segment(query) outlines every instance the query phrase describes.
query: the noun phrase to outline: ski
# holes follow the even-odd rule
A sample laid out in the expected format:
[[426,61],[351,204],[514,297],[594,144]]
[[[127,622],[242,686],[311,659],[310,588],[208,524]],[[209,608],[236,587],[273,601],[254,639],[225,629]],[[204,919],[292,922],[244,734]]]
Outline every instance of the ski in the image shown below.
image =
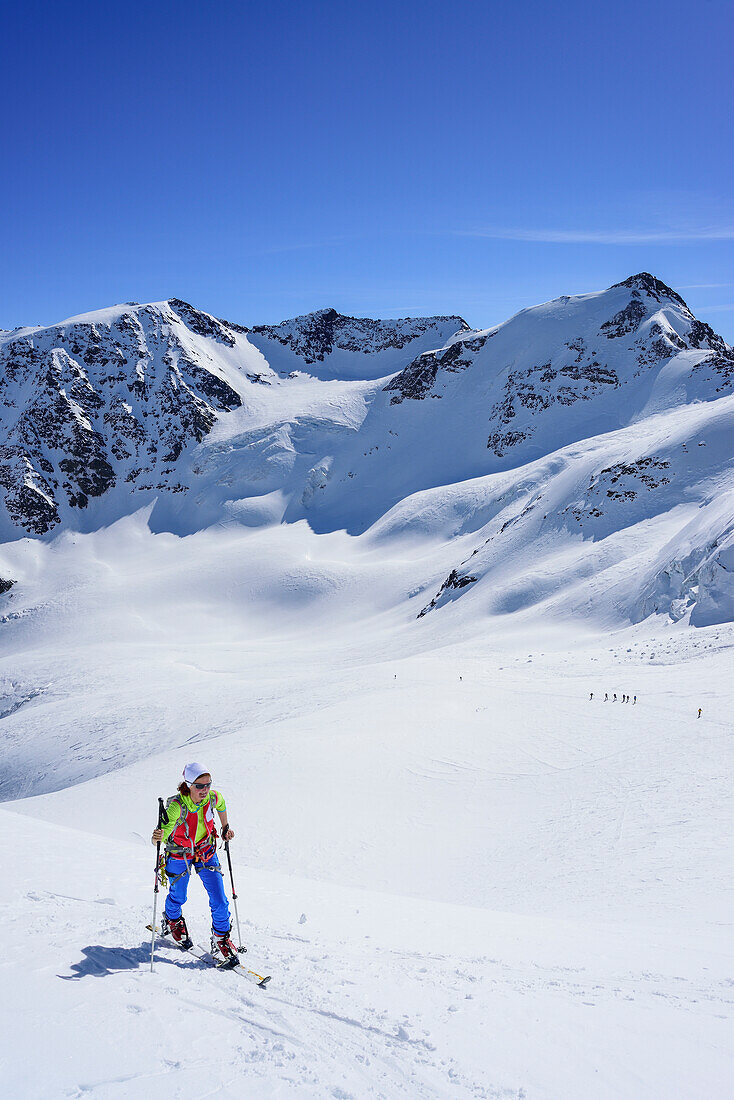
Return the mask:
[[[245,979],[255,983],[259,987],[265,989],[271,979],[270,975],[264,976],[241,965],[239,958],[235,964],[225,963],[218,963],[210,951],[193,942],[188,946],[181,945],[163,935],[157,926],[155,932],[163,942],[168,943],[190,954],[204,962],[208,962],[217,969],[230,971]],[[149,924],[145,928],[152,933],[153,927]]]
[[252,970],[243,966],[239,959],[233,964],[226,961],[222,963],[217,963],[211,953],[199,945],[195,944],[188,951],[203,961],[210,960],[216,968],[229,971],[241,977],[252,981],[261,988],[265,989],[271,979],[271,975],[263,976]]

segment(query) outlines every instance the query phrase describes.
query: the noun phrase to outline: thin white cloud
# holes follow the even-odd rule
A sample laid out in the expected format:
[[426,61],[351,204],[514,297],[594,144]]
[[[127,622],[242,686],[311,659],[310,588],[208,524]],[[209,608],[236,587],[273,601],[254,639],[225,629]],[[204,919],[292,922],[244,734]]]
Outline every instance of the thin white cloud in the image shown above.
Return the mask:
[[485,238],[548,243],[578,243],[624,245],[677,243],[724,240],[734,240],[734,226],[722,226],[685,230],[679,229],[658,231],[520,229],[493,227],[485,227],[472,230],[458,231],[458,235]]

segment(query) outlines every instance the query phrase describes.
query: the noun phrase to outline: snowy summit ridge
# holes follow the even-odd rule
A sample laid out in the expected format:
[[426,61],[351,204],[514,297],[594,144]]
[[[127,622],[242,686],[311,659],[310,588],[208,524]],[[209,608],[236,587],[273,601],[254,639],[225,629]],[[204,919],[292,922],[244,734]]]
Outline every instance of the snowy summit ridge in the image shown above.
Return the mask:
[[[385,537],[416,530],[441,537],[481,530],[484,538],[447,575],[423,613],[463,596],[511,556],[517,567],[523,546],[573,540],[602,543],[624,557],[622,533],[642,524],[663,530],[665,518],[707,508],[714,525],[670,534],[657,570],[624,606],[631,618],[659,610],[681,617],[695,604],[707,620],[729,615],[728,584],[717,592],[730,556],[732,468],[734,352],[708,325],[695,318],[680,295],[650,274],[640,273],[598,293],[560,299],[522,311],[494,329],[476,331],[458,316],[380,320],[344,317],[331,307],[275,325],[246,327],[216,318],[178,299],[142,305],[129,304],[79,316],[54,326],[0,333],[0,523],[3,539],[52,536],[62,529],[94,530],[149,505],[151,528],[184,534],[226,520],[253,526],[306,519],[315,532],[375,530]],[[494,609],[518,610],[547,589],[542,585]]]
[[335,349],[369,355],[391,348],[399,351],[426,332],[447,329],[452,332],[470,328],[461,317],[403,318],[392,321],[345,317],[331,307],[272,326],[256,326],[250,332],[264,340],[275,340],[289,348],[309,366],[325,360]]

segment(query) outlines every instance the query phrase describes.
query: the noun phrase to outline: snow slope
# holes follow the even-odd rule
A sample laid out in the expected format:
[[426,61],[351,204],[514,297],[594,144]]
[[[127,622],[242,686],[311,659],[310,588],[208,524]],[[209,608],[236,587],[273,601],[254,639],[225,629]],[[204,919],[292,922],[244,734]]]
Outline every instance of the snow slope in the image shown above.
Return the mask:
[[[327,312],[248,331],[176,301],[82,316],[53,329],[4,333],[0,477],[6,493],[0,572],[0,819],[9,852],[0,889],[7,996],[0,1045],[6,1087],[22,1097],[315,1097],[669,1100],[729,1096],[734,1089],[731,843],[733,546],[731,351],[659,281],[641,275],[601,294],[551,302],[478,334],[457,318],[374,323]],[[171,794],[187,759],[204,760],[227,799],[246,960],[273,975],[267,992],[162,945],[151,975],[148,938],[157,798]],[[205,894],[194,880],[186,914],[196,940],[208,942]]]
[[[651,563],[623,613],[633,620],[660,609],[701,624],[729,620],[734,603],[728,559],[731,519],[717,498],[731,486],[731,401],[734,353],[712,330],[693,317],[680,296],[652,276],[641,273],[602,293],[565,298],[524,311],[493,331],[473,332],[457,317],[386,321],[344,318],[331,309],[252,331],[212,317],[177,299],[146,306],[127,305],[71,319],[52,329],[15,330],[1,341],[4,443],[0,443],[0,481],[5,491],[5,533],[47,535],[64,528],[91,530],[151,504],[150,529],[188,534],[222,521],[253,527],[305,519],[314,530],[362,533],[376,523],[381,533],[428,526],[425,493],[434,489],[430,510],[461,512],[460,527],[477,529],[476,562],[455,561],[426,610],[469,592],[487,574],[497,580],[496,557],[507,558],[508,543],[533,540],[534,560],[546,558],[537,581],[509,578],[511,608],[548,594],[559,551],[576,573],[625,556],[636,572],[641,542]],[[704,508],[710,520],[689,526],[694,508]],[[576,535],[598,544],[579,554]],[[475,503],[466,515],[467,485]],[[691,448],[710,448],[692,459]]]
[[[3,627],[1,665],[5,700],[2,724],[3,828],[14,853],[1,891],[7,980],[15,992],[2,1034],[7,1084],[24,1096],[145,1097],[158,1087],[183,1098],[203,1073],[211,1096],[679,1097],[728,1095],[733,1081],[731,891],[726,875],[731,818],[731,627],[699,628],[660,618],[602,634],[535,609],[534,616],[470,617],[459,602],[417,620],[420,592],[405,600],[421,556],[421,539],[376,548],[340,533],[317,536],[303,523],[262,528],[218,528],[182,539],[149,533],[143,514],[102,532],[11,545],[34,600]],[[163,947],[151,977],[145,931],[152,900],[150,833],[158,795],[170,794],[186,758],[206,759],[228,799],[243,933],[252,963],[273,973],[268,993]],[[202,890],[194,881],[186,914],[197,938],[206,942],[209,924]],[[601,701],[604,691],[637,694],[635,705]],[[49,1055],[41,1062],[32,1057],[40,1028]],[[447,563],[456,539],[440,550]]]
[[[734,351],[692,314],[678,294],[644,272],[600,293],[563,298],[523,311],[496,329],[475,332],[458,316],[380,321],[342,317],[331,309],[251,331],[203,313],[177,299],[145,306],[121,306],[71,319],[51,329],[19,330],[0,340],[0,486],[4,491],[0,530],[7,540],[27,534],[49,538],[64,530],[92,531],[148,507],[151,531],[188,535],[221,523],[253,528],[305,520],[315,532],[366,535],[373,545],[421,532],[429,542],[475,531],[468,558],[457,552],[421,611],[433,611],[459,596],[497,614],[551,599],[578,610],[578,579],[596,576],[604,586],[591,599],[595,615],[636,621],[658,611],[699,625],[730,621],[734,612],[734,575],[731,569]],[[2,582],[17,580],[0,559]]]

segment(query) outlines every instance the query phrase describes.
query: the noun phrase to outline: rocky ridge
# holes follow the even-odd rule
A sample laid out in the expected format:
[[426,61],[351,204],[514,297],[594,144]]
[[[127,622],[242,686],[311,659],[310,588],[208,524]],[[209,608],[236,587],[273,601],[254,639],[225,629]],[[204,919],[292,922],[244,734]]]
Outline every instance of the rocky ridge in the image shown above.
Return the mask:
[[323,310],[274,327],[260,326],[255,329],[221,320],[175,297],[163,303],[140,305],[133,303],[82,316],[52,327],[17,329],[0,335],[0,490],[4,498],[6,537],[16,534],[46,535],[64,525],[79,526],[105,522],[158,497],[183,493],[196,482],[196,474],[185,454],[206,437],[220,417],[240,407],[250,385],[270,386],[283,380],[248,337],[254,334],[288,345],[304,372],[339,349],[358,353],[366,359],[375,351],[407,349],[403,365],[414,346],[466,325],[460,318],[425,318],[382,321],[342,317],[333,310]]
[[260,325],[250,329],[253,335],[276,341],[289,349],[302,359],[307,366],[324,361],[335,349],[367,355],[374,354],[389,348],[402,349],[427,332],[439,326],[448,326],[451,331],[470,331],[467,323],[460,317],[406,318],[388,321],[343,316],[331,307],[272,326]]
[[[593,401],[608,391],[632,385],[646,373],[684,351],[709,351],[691,364],[692,370],[714,383],[714,393],[730,392],[734,383],[734,352],[709,326],[695,318],[680,295],[653,276],[642,272],[609,289],[628,289],[630,293],[626,304],[589,333],[571,333],[545,360],[516,367],[514,348],[509,348],[508,363],[495,373],[501,381],[500,391],[489,410],[487,446],[499,459],[535,435],[539,417],[555,407]],[[420,355],[384,387],[394,405],[406,400],[443,399],[449,374],[470,369],[489,339],[498,335],[498,329],[479,334],[461,335],[445,349]],[[623,374],[616,364],[622,350],[625,370]],[[549,306],[569,304],[570,298],[562,298]]]
[[[115,489],[124,488],[126,495],[141,490],[181,491],[175,467],[185,447],[207,435],[218,415],[241,405],[241,398],[187,339],[184,317],[195,323],[207,315],[181,308],[181,317],[166,303],[104,311],[89,320],[81,319],[47,329],[19,330],[0,344],[0,481],[9,518],[25,533],[43,535]],[[226,339],[226,330],[217,323],[214,339]]]
[[[548,564],[555,554],[583,561],[584,576],[604,576],[608,564],[649,549],[634,598],[620,597],[617,605],[632,619],[656,612],[703,623],[734,613],[731,550],[734,480],[733,428],[734,352],[669,286],[643,272],[599,293],[559,299],[524,311],[492,330],[470,330],[458,316],[384,321],[343,317],[330,308],[274,326],[244,327],[214,317],[177,298],[158,304],[118,306],[46,328],[21,329],[0,335],[0,521],[5,539],[52,535],[65,528],[93,530],[148,505],[150,530],[186,534],[223,521],[257,526],[305,519],[315,532],[375,530],[378,540],[415,530],[442,532],[445,539],[476,530],[476,542],[442,574],[419,618],[463,599],[480,600],[493,615],[521,611],[576,583],[574,572]],[[602,581],[596,599],[608,598]]]

